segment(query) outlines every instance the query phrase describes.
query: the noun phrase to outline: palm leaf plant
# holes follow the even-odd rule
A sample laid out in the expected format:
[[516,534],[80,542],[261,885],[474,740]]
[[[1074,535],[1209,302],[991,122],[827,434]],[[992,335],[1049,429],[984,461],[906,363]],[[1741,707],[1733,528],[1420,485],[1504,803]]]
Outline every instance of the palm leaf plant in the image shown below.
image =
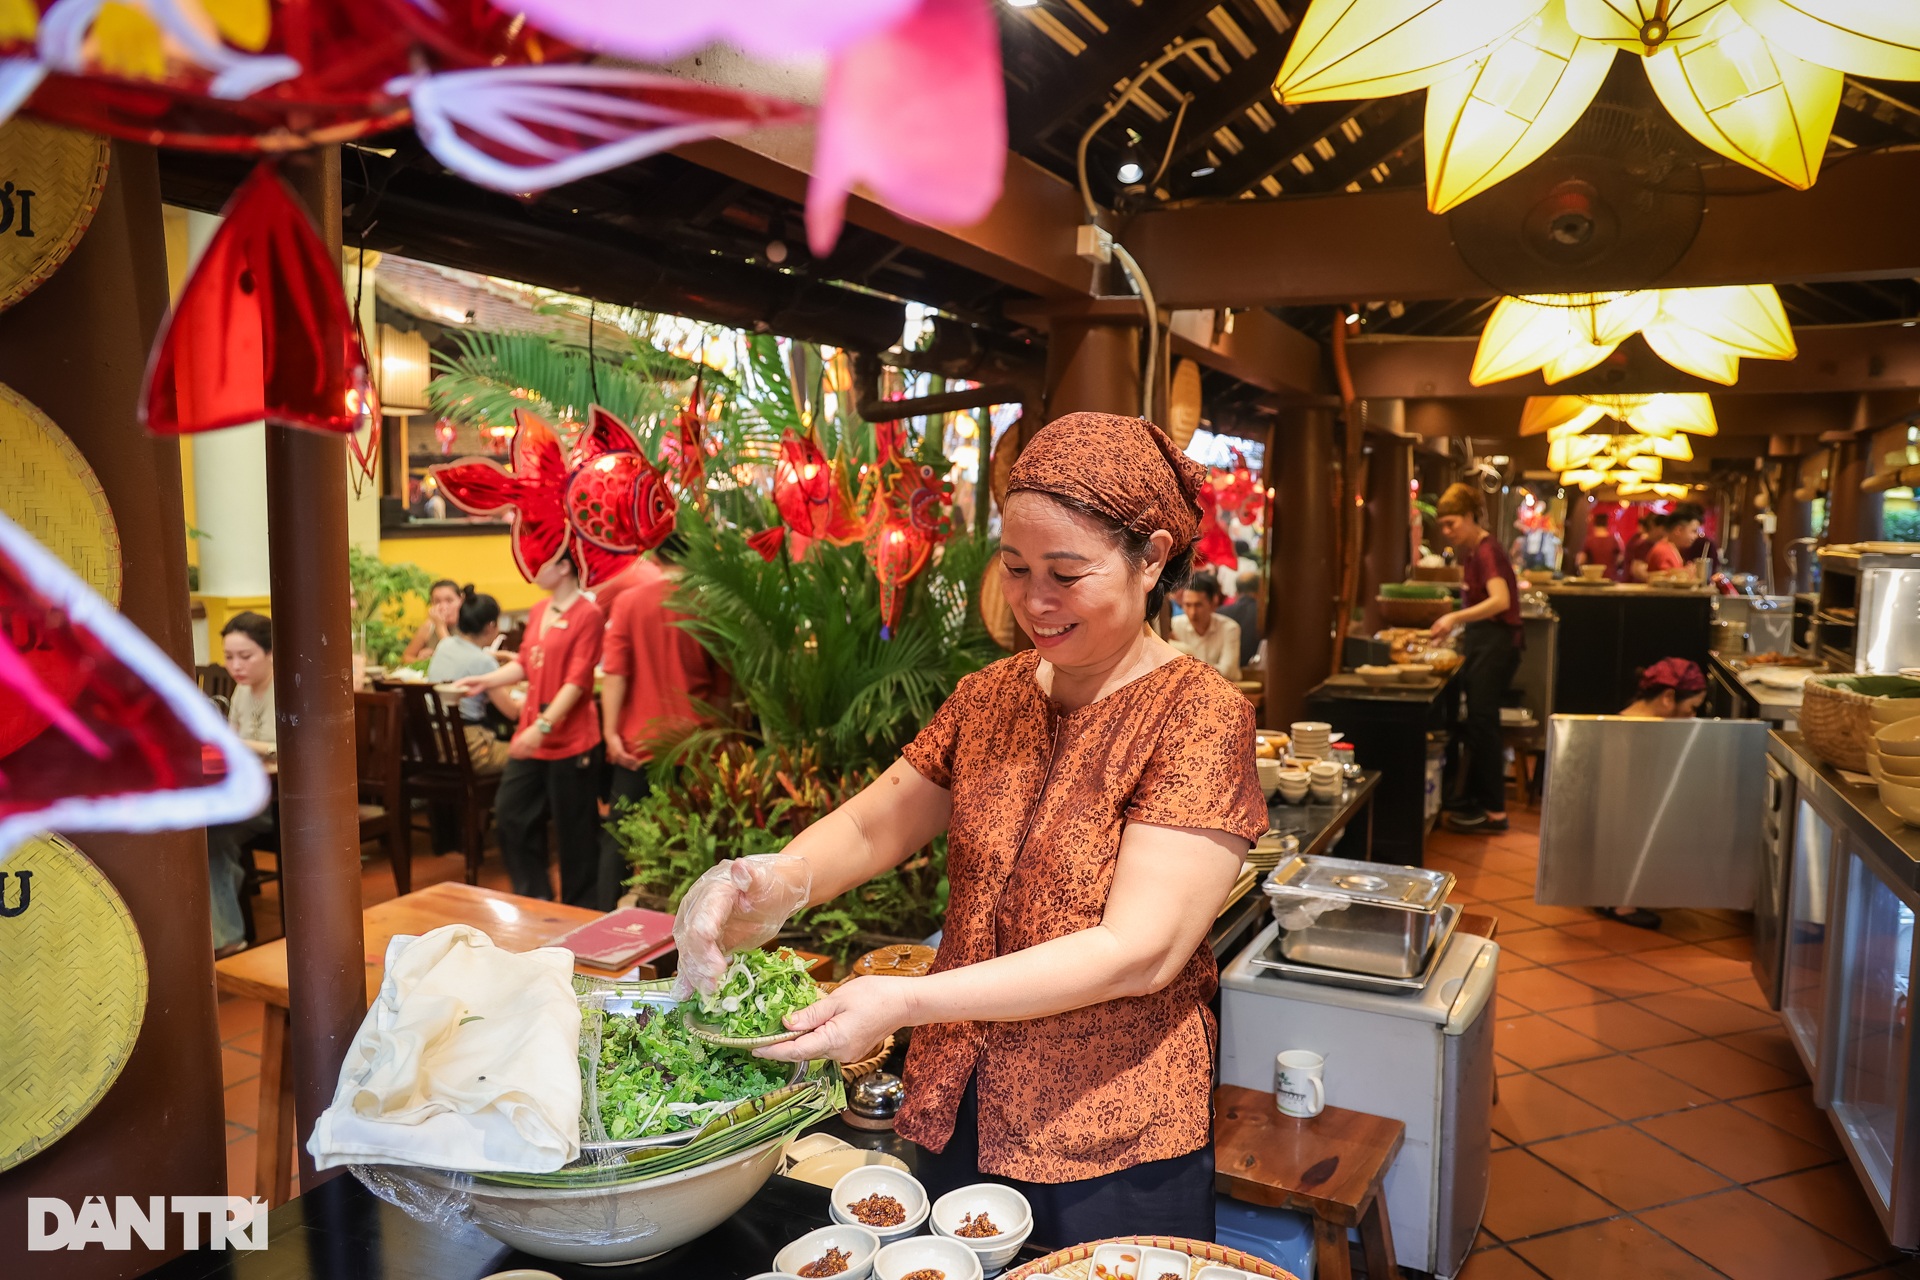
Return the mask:
[[[747,720],[656,744],[652,794],[615,814],[609,827],[632,865],[631,885],[650,898],[674,905],[698,875],[720,858],[772,851],[876,777],[966,675],[999,655],[975,608],[974,594],[994,548],[986,538],[965,534],[949,539],[910,586],[900,624],[882,640],[879,588],[861,547],[815,543],[798,562],[783,551],[769,564],[745,540],[779,519],[770,498],[771,466],[784,433],[811,437],[852,469],[875,459],[874,430],[855,416],[850,396],[825,396],[827,362],[818,347],[748,335],[732,378],[655,348],[644,322],[588,349],[548,334],[459,332],[428,392],[434,411],[459,423],[494,424],[527,407],[559,425],[583,420],[595,401],[630,423],[648,456],[658,461],[675,415],[699,385],[710,408],[707,506],[681,503],[678,527],[686,545],[674,606],[714,659],[731,674]],[[944,840],[896,869],[798,921],[814,947],[844,955],[865,935],[924,936],[945,912]]]

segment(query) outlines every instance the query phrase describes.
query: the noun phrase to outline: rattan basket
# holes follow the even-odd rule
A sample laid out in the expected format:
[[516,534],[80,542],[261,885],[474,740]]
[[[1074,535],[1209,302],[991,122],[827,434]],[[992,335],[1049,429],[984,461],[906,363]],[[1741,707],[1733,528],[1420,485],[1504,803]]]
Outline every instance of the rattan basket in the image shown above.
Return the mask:
[[1297,1280],[1294,1274],[1267,1261],[1239,1251],[1209,1242],[1178,1238],[1144,1237],[1122,1237],[1083,1244],[1062,1250],[1003,1274],[1002,1280],[1033,1280],[1037,1277],[1051,1276],[1063,1280],[1090,1280],[1091,1260],[1096,1249],[1107,1243],[1130,1244],[1182,1253],[1202,1264],[1215,1264],[1234,1268],[1267,1280]]
[[1867,773],[1866,746],[1875,727],[1871,710],[1875,698],[1830,683],[1843,677],[1814,677],[1805,681],[1803,699],[1798,718],[1800,733],[1807,746],[1817,755],[1835,767],[1861,773]]
[[886,1061],[895,1046],[895,1038],[889,1034],[874,1054],[857,1062],[841,1064],[841,1071],[846,1082],[850,1084],[878,1070]]

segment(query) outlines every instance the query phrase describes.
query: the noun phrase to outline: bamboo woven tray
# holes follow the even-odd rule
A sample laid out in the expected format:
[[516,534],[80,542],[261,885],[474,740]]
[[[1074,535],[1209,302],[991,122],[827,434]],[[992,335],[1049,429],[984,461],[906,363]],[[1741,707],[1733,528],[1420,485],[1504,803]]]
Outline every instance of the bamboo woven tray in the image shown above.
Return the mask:
[[1234,1268],[1265,1280],[1299,1280],[1293,1274],[1263,1259],[1209,1242],[1178,1238],[1142,1236],[1117,1238],[1079,1245],[1055,1253],[1003,1274],[1002,1280],[1029,1280],[1050,1276],[1060,1280],[1090,1280],[1091,1260],[1096,1249],[1108,1243],[1125,1243],[1183,1253],[1199,1265],[1220,1265]]

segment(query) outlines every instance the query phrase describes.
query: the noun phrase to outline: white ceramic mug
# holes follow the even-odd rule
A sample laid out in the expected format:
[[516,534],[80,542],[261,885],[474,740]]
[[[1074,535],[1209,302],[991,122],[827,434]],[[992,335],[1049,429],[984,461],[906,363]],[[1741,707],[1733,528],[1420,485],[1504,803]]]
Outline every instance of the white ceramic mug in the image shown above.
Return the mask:
[[1282,1114],[1297,1118],[1311,1118],[1321,1113],[1325,1105],[1324,1074],[1325,1060],[1322,1055],[1307,1050],[1290,1050],[1277,1055],[1275,1077],[1275,1096],[1278,1109]]

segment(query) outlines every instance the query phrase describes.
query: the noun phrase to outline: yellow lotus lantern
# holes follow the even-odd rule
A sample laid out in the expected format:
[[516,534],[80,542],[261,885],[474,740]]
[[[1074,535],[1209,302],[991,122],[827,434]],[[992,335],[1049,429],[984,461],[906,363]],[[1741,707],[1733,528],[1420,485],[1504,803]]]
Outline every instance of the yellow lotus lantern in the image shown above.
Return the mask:
[[1920,5],[1908,0],[1313,0],[1275,82],[1275,94],[1285,103],[1371,98],[1428,88],[1426,153],[1429,209],[1441,213],[1504,179],[1541,156],[1584,113],[1621,49],[1639,55],[1655,91],[1677,123],[1714,151],[1800,189],[1815,182],[1847,74],[1920,81]]
[[1709,396],[1703,393],[1663,393],[1639,395],[1530,396],[1522,410],[1521,435],[1547,434],[1550,441],[1585,434],[1589,427],[1609,417],[1645,435],[1669,439],[1680,433],[1705,436],[1717,435],[1717,422]]
[[1687,437],[1679,434],[1669,439],[1640,435],[1616,435],[1582,434],[1550,439],[1547,462],[1548,469],[1556,471],[1602,467],[1603,463],[1616,462],[1642,456],[1671,461],[1687,461],[1692,459],[1693,453]]
[[1692,486],[1678,484],[1638,481],[1631,481],[1619,485],[1618,496],[1623,499],[1656,497],[1677,500],[1686,498],[1692,490]]
[[1501,298],[1484,329],[1469,378],[1476,387],[1538,371],[1552,384],[1598,365],[1626,338],[1637,331],[1665,361],[1693,375],[1730,386],[1738,380],[1740,358],[1791,360],[1797,356],[1797,345],[1776,288],[1770,284],[1598,294],[1536,295]]

